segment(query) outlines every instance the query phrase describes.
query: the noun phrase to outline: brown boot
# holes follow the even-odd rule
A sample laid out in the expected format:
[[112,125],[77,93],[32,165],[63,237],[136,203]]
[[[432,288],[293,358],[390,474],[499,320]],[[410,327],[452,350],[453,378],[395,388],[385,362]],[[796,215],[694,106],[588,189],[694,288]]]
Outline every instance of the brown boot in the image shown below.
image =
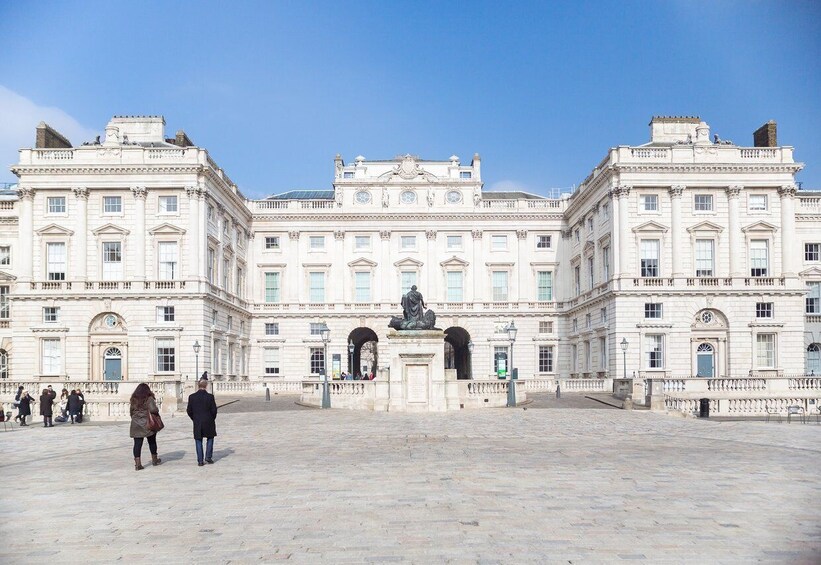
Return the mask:
[[140,457],[136,457],[134,458],[135,466],[135,470],[139,471],[140,470],[144,469],[144,468],[141,463],[141,459]]
[[155,466],[160,465],[162,461],[161,460],[156,453],[151,455],[152,459],[152,465]]

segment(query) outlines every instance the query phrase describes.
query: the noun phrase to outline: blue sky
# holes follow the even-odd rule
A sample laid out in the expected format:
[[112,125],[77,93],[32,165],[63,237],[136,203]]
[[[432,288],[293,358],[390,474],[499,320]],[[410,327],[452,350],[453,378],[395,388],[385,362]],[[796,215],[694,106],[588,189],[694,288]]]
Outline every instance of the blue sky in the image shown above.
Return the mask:
[[779,144],[796,146],[796,158],[807,165],[798,178],[806,188],[821,188],[821,2],[689,1],[657,2],[314,2],[0,2],[0,183],[15,180],[6,166],[16,161],[16,148],[33,144],[34,128],[41,119],[57,127],[76,144],[94,137],[114,114],[163,114],[169,135],[183,128],[195,143],[206,148],[249,198],[297,188],[331,188],[334,155],[383,159],[406,153],[443,160],[456,153],[466,163],[476,151],[482,155],[485,190],[516,188],[538,193],[580,183],[613,145],[646,143],[651,115],[700,115],[721,138],[752,146],[752,131],[771,118],[777,120]]

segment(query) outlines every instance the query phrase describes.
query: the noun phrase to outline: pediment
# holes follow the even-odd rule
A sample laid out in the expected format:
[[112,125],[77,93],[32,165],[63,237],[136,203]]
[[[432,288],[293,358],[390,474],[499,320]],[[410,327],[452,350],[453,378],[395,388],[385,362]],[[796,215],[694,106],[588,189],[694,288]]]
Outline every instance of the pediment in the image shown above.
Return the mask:
[[53,223],[35,231],[39,235],[56,235],[69,236],[73,235],[73,231]]
[[360,258],[350,262],[349,261],[348,266],[353,268],[358,267],[367,267],[372,268],[377,266],[377,263],[373,261],[366,258]]
[[742,228],[742,232],[754,231],[765,232],[774,232],[778,230],[778,227],[772,224],[765,221],[757,221],[747,226]]
[[720,233],[725,229],[719,225],[709,221],[704,221],[687,228],[687,231],[691,233],[698,232],[713,232]]
[[444,261],[440,262],[440,265],[444,267],[449,266],[453,266],[466,267],[470,264],[466,261],[456,256],[452,256],[452,257]]
[[821,267],[817,266],[814,266],[800,272],[799,275],[803,276],[816,277],[821,277]]
[[10,282],[16,280],[15,276],[5,272],[0,271],[0,281],[6,282]]
[[107,234],[111,234],[128,235],[130,231],[111,223],[108,223],[104,225],[93,230],[92,233],[95,235]]
[[669,229],[668,227],[654,221],[649,221],[633,228],[632,231],[637,233],[640,232],[659,232],[666,233]]
[[399,267],[420,267],[424,264],[422,262],[413,258],[408,257],[408,258],[403,259],[394,263],[394,266]]
[[587,241],[583,247],[583,251],[586,253],[595,249],[595,244],[591,241]]
[[180,235],[184,234],[186,230],[174,225],[168,223],[164,223],[148,231],[153,235]]

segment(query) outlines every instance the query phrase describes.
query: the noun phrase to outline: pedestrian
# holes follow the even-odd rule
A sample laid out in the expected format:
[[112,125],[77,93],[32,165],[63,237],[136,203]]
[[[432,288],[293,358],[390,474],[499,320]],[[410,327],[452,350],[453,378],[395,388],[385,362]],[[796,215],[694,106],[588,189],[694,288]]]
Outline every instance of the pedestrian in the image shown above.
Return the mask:
[[130,436],[134,439],[133,454],[135,467],[137,471],[144,469],[141,463],[141,452],[144,440],[147,437],[152,460],[152,465],[156,466],[162,463],[157,454],[156,432],[150,430],[148,426],[149,413],[159,415],[159,410],[153,393],[146,383],[140,383],[136,388],[130,399],[130,413],[131,417]]
[[202,373],[201,380],[208,380],[208,375],[207,371],[205,371]]
[[[208,381],[204,379],[198,382],[198,391],[188,396],[187,413],[193,422],[193,435],[194,435],[198,466],[203,466],[205,462],[212,464],[214,438],[217,434],[215,420],[218,412],[214,396],[207,392]],[[205,453],[203,455],[203,438],[207,439]]]
[[35,399],[29,395],[28,390],[22,390],[19,400],[19,408],[20,426],[29,426],[26,422],[26,417],[31,415],[31,404]]
[[53,405],[56,394],[50,386],[42,391],[40,398],[40,415],[43,417],[44,427],[53,427],[52,417],[53,413]]
[[15,395],[13,403],[13,407],[14,407],[18,409],[18,414],[19,415],[15,416],[15,421],[20,421],[19,407],[19,403],[21,395],[24,389],[25,388],[21,385],[20,385]]
[[84,396],[82,391],[78,387],[77,394],[79,398],[79,410],[77,418],[77,423],[81,423],[83,420],[85,401]]
[[[67,406],[68,398],[69,394],[67,389],[63,388],[61,392],[60,399],[60,403],[59,405],[61,414],[58,420],[64,422],[68,420],[67,413]],[[59,419],[62,418],[62,420]]]
[[71,424],[75,424],[75,420],[80,421],[79,415],[81,410],[81,403],[80,398],[75,389],[72,389],[67,399],[67,408],[70,418]]
[[557,381],[556,393],[556,397],[558,400],[561,396],[560,382],[559,384]]

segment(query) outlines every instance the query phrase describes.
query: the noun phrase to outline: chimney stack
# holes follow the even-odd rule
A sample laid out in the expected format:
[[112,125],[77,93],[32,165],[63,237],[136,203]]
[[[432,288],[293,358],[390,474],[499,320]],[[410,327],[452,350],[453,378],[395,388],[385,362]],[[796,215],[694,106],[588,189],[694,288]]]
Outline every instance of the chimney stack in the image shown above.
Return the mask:
[[36,128],[35,148],[71,148],[72,146],[68,139],[53,128],[44,122],[40,122]]
[[770,120],[759,128],[753,133],[754,147],[777,147],[777,126],[776,121]]

